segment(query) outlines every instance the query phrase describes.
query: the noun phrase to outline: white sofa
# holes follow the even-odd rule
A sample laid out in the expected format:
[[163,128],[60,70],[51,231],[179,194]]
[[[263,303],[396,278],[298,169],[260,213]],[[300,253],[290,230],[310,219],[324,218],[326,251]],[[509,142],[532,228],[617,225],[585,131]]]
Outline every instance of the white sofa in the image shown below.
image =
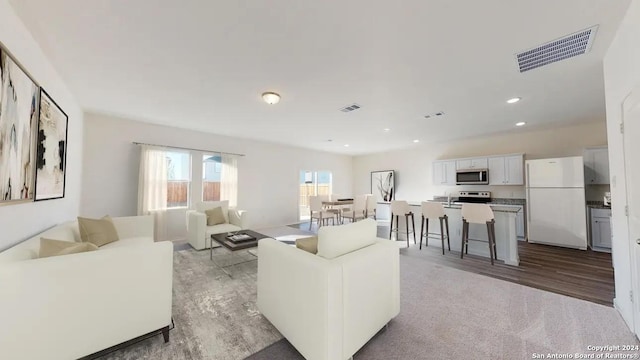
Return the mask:
[[[229,208],[228,201],[204,201],[196,203],[195,210],[189,210],[186,212],[187,234],[189,244],[196,250],[201,250],[211,246],[211,235],[248,229],[247,215],[246,211]],[[211,226],[207,226],[207,218],[204,212],[206,211],[217,207],[221,207],[227,223]]]
[[[318,254],[316,255],[269,238],[260,240],[258,254],[258,309],[307,360],[342,360],[350,358],[373,336],[400,312],[399,257],[399,250],[396,244],[385,239],[376,239],[376,225],[374,220],[369,219],[347,225],[323,227],[318,232]],[[349,248],[351,242],[357,243],[355,249],[364,243],[369,244],[356,250]]]
[[0,253],[0,359],[75,359],[89,355],[151,332],[162,330],[167,342],[172,310],[173,247],[171,242],[153,242],[154,221],[150,216],[112,218],[121,240],[107,244],[94,251],[69,255],[38,258],[40,237],[80,242],[77,221],[68,222],[54,227]]

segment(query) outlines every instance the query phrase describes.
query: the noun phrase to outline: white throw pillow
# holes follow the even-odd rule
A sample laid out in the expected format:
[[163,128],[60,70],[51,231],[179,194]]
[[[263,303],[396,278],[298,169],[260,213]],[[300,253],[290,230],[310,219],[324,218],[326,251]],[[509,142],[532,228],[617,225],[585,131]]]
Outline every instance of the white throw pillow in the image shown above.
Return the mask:
[[338,226],[331,226],[321,227],[318,232],[318,250],[317,255],[327,259],[332,259],[373,244],[377,241],[377,224],[375,220],[371,219],[366,219],[361,221],[350,224]]
[[226,223],[229,223],[228,211],[229,203],[228,199],[223,201],[203,201],[196,203],[196,211],[203,213],[207,210],[213,209],[217,207],[221,207]]

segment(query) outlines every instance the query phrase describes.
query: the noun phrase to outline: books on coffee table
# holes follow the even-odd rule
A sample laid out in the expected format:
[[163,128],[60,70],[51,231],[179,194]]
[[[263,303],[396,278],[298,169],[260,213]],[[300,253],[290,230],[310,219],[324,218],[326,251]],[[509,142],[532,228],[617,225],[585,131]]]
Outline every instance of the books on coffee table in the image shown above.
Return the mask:
[[235,243],[249,241],[256,240],[256,238],[250,235],[243,233],[237,233],[239,234],[235,234],[226,236],[226,238]]

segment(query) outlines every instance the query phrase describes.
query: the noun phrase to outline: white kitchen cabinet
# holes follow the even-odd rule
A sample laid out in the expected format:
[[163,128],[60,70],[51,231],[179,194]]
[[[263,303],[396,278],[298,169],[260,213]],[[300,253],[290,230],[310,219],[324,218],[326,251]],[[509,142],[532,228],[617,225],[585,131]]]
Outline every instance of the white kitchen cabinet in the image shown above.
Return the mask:
[[456,160],[456,169],[460,170],[460,169],[464,170],[465,169],[484,169],[488,168],[488,159],[486,158],[471,158],[467,159],[462,159]]
[[456,161],[435,161],[433,164],[433,185],[455,185],[456,181]]
[[584,173],[585,177],[585,184],[589,185],[592,184],[610,184],[609,173],[609,169],[608,148],[605,147],[601,148],[593,148],[585,149],[583,156],[584,158],[584,165],[585,169]]
[[506,156],[505,159],[505,171],[507,175],[507,182],[504,184],[511,185],[524,185],[524,160],[522,155]]
[[597,250],[602,250],[607,251],[611,249],[611,209],[606,209],[592,208],[590,212],[590,236],[592,249]]
[[489,185],[524,185],[523,155],[512,155],[510,156],[502,156],[492,157],[488,159],[489,179]]

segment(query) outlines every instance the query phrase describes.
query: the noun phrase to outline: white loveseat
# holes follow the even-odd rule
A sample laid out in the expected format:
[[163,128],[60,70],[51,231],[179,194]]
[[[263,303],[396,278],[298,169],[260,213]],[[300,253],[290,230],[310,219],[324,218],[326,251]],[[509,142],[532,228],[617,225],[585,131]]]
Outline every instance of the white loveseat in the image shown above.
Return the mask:
[[105,245],[94,251],[54,257],[38,258],[40,237],[59,240],[80,241],[77,221],[68,222],[54,227],[0,253],[0,359],[75,359],[89,355],[151,332],[163,330],[167,342],[172,310],[173,247],[171,242],[154,242],[153,235],[154,224],[152,216],[113,217],[120,240]]
[[[196,203],[195,210],[189,210],[186,212],[187,230],[187,236],[189,244],[196,250],[201,250],[211,246],[211,235],[248,229],[247,215],[246,211],[229,208],[228,201],[204,201]],[[221,206],[224,217],[227,223],[220,224],[211,226],[207,226],[207,218],[205,211]]]
[[318,231],[318,254],[316,255],[269,238],[260,240],[258,252],[258,309],[307,360],[342,360],[350,358],[400,311],[399,262],[399,250],[396,244],[385,239],[376,239],[376,222],[370,219],[348,225],[323,227]]

